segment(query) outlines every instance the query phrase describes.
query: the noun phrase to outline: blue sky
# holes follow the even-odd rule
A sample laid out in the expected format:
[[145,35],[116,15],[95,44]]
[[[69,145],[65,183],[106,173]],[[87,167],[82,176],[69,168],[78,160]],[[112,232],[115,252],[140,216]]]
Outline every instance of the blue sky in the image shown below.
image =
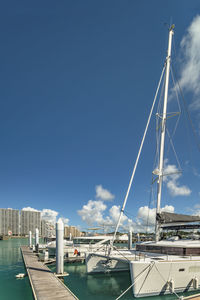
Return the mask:
[[[187,46],[181,50],[180,43],[187,34],[187,30],[200,11],[199,1],[120,1],[116,0],[104,1],[35,1],[10,1],[1,3],[0,18],[0,79],[1,83],[0,94],[0,206],[20,209],[26,207],[31,207],[38,210],[49,209],[58,212],[60,216],[69,219],[68,223],[86,228],[97,220],[110,222],[115,220],[118,213],[118,206],[122,204],[142,136],[166,55],[168,36],[167,23],[172,22],[176,24],[174,39],[177,57],[175,66],[196,126],[199,130],[198,88],[194,91],[187,89],[188,82],[184,80],[183,57],[187,60]],[[199,208],[200,203],[199,172],[200,174],[199,155],[190,131],[191,143],[186,141],[186,127],[181,124],[176,148],[184,175],[176,179],[180,187],[187,186],[191,191],[187,196],[171,195],[165,182],[162,206],[173,206],[176,212],[188,213]],[[129,217],[137,216],[140,208],[148,205],[150,198],[149,194],[155,147],[152,135],[156,123],[152,123],[151,132],[147,137],[132,190],[126,207]],[[88,214],[94,217],[90,225]],[[175,165],[168,156],[170,166]],[[197,55],[197,66],[200,59]],[[197,80],[200,76],[197,70]]]

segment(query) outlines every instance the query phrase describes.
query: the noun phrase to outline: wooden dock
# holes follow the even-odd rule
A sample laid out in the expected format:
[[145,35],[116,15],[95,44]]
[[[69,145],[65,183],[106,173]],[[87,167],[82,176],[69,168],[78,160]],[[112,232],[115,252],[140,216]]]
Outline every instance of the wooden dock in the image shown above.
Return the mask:
[[191,300],[189,299],[196,300],[200,300],[200,294],[198,293],[199,294],[194,294],[186,297],[182,297],[183,300]]
[[38,258],[36,254],[26,246],[22,246],[21,249],[22,255],[32,289],[35,300],[78,300],[78,299],[52,272],[42,262],[38,261]]
[[[69,263],[81,262],[82,264],[85,260],[85,258],[73,257],[69,257],[71,258],[64,258],[64,262]],[[50,258],[49,260],[45,261],[44,262],[45,265],[55,264],[56,260],[55,258]]]

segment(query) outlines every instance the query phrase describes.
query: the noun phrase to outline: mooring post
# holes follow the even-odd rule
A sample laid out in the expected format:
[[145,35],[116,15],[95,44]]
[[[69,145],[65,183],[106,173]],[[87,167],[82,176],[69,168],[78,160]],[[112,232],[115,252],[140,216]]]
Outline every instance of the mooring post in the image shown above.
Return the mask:
[[128,239],[128,249],[131,250],[132,248],[132,230],[129,230]]
[[56,274],[63,274],[64,264],[64,238],[63,240],[64,234],[64,227],[61,217],[56,224]]
[[32,233],[33,232],[29,231],[29,248],[33,247],[32,246]]
[[35,249],[37,253],[39,249],[39,231],[37,227],[35,230]]

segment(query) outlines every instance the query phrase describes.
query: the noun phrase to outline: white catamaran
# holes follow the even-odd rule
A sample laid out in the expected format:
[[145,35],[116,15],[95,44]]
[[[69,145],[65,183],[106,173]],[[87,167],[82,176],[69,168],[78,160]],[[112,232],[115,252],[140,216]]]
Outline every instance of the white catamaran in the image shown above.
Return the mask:
[[192,216],[169,213],[161,210],[161,198],[162,184],[164,175],[164,155],[167,112],[168,92],[170,68],[171,57],[172,39],[174,32],[174,24],[169,28],[169,36],[167,56],[156,94],[146,127],[127,192],[113,238],[114,239],[119,227],[120,222],[127,200],[139,159],[150,120],[162,78],[165,70],[164,96],[162,112],[159,116],[160,120],[160,138],[158,168],[152,173],[156,176],[157,184],[157,201],[156,214],[155,237],[155,242],[150,242],[138,243],[135,250],[127,250],[120,253],[113,249],[112,244],[110,252],[106,255],[100,252],[88,254],[86,259],[87,269],[88,273],[93,272],[130,270],[132,283],[131,287],[135,297],[140,297],[166,294],[170,293],[183,292],[200,288],[200,242],[199,237],[193,235],[193,238],[182,240],[178,236],[167,240],[160,240],[160,230],[165,227],[176,229],[200,228],[198,224],[196,226],[195,222],[200,222],[200,216]]

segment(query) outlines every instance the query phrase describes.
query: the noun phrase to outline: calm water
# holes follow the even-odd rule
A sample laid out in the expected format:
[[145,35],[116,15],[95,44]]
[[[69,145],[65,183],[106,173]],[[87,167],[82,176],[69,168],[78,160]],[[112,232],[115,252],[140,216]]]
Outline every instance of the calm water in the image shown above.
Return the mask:
[[[80,300],[114,300],[127,288],[131,285],[130,276],[128,272],[123,272],[108,274],[87,275],[85,265],[81,263],[74,263],[70,264],[65,264],[65,271],[69,273],[69,276],[65,277],[65,283]],[[15,275],[19,273],[24,273],[25,271],[20,251],[20,245],[26,245],[29,241],[26,239],[13,239],[6,241],[0,241],[0,300],[33,300],[32,292],[29,283],[28,277],[21,279],[16,279]],[[140,298],[138,299],[161,300],[171,300],[177,298],[173,295],[164,296],[145,298]],[[123,300],[137,300],[132,295],[131,289],[128,293],[121,298]],[[55,266],[50,266],[51,270],[55,271]]]
[[0,300],[33,300],[32,292],[29,283],[28,276],[23,279],[16,279],[15,276],[19,273],[25,273],[24,266],[22,260],[20,249],[20,245],[24,245],[28,243],[26,239],[11,239],[7,241],[0,241]]

